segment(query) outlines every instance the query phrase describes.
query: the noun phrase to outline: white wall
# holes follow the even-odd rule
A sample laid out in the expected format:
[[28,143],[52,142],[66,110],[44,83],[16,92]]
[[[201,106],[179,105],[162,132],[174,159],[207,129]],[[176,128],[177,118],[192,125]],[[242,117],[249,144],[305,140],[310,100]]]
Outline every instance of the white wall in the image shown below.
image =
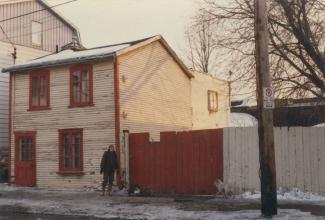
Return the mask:
[[[274,128],[277,181],[277,187],[293,188],[296,187],[304,191],[310,191],[319,193],[325,195],[325,128],[317,127],[291,127]],[[235,193],[239,193],[248,190],[260,190],[259,179],[259,166],[258,143],[258,136],[257,127],[247,128],[228,128],[224,129],[224,181],[230,185]]]

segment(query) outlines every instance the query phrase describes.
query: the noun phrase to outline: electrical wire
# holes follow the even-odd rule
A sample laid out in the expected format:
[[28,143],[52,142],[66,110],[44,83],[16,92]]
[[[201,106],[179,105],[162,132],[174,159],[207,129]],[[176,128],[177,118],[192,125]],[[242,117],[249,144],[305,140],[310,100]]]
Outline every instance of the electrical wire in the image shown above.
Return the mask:
[[7,34],[1,25],[0,24],[0,28],[3,33],[8,40],[10,44],[11,44],[14,49],[15,47],[15,46],[11,40],[8,36]]
[[1,22],[2,22],[18,18],[32,14],[42,11],[50,9],[56,7],[70,3],[77,1],[79,0],[72,0],[70,1],[65,2],[55,5],[54,5],[50,7],[48,7],[41,9],[29,12],[29,13],[22,14],[17,16],[1,20],[0,21]]

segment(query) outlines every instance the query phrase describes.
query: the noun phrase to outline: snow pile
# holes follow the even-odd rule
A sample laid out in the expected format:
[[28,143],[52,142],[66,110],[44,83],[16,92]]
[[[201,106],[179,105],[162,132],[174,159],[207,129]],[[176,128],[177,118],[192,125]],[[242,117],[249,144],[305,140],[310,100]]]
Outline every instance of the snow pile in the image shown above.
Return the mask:
[[322,124],[318,124],[312,127],[325,127],[325,123],[320,123]]
[[15,191],[18,190],[14,187],[10,186],[6,183],[1,183],[0,186],[0,191],[5,192]]
[[[291,191],[287,191],[282,188],[279,188],[279,190],[277,190],[277,199],[280,200],[284,200],[303,201],[325,201],[325,197],[320,195],[316,193],[308,192],[304,192],[297,188],[293,188]],[[240,198],[249,199],[260,199],[261,197],[261,193],[258,191],[254,191],[256,192],[246,192],[239,196]]]
[[229,127],[253,127],[258,125],[258,120],[256,118],[249,114],[243,113],[231,113],[230,116],[230,122]]

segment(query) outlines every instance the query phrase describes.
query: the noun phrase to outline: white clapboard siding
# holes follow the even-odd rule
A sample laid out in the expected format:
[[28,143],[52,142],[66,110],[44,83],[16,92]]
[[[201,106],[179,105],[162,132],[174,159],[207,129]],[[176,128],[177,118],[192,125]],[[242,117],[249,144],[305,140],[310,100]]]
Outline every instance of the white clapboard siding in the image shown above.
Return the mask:
[[[306,191],[316,192],[325,195],[325,128],[317,127],[280,127],[274,129],[276,166],[277,182],[277,186],[290,189],[297,188]],[[260,190],[259,174],[258,137],[257,127],[246,128],[228,128],[224,129],[224,181],[231,186],[233,193],[239,193],[248,190]]]
[[161,44],[160,42],[156,41],[142,48],[133,51],[119,58],[119,67],[121,79],[120,82],[120,89],[121,123],[121,130],[128,130],[131,132],[150,132],[151,137],[156,140],[159,140],[159,132],[162,131],[174,130],[178,131],[191,129],[192,125],[191,100],[191,89],[190,80],[172,57]]
[[[27,111],[28,107],[28,74],[24,73],[14,75],[13,91],[13,131],[37,131],[36,138],[37,186],[42,187],[47,187],[60,189],[69,188],[79,189],[86,186],[99,186],[101,179],[99,172],[99,167],[102,154],[109,144],[115,143],[114,100],[114,70],[112,61],[106,61],[93,64],[93,88],[94,106],[79,108],[68,108],[69,104],[69,66],[50,68],[50,74],[51,110],[35,111]],[[85,175],[81,176],[61,176],[57,174],[58,170],[58,129],[66,129],[69,128],[83,128],[83,139],[84,169]],[[12,174],[14,177],[14,163],[12,163]],[[14,150],[12,147],[12,161],[14,157]],[[12,143],[15,140],[12,134]]]
[[[0,137],[3,133],[7,138],[8,128],[8,116],[9,94],[9,73],[1,73],[2,68],[8,67],[13,64],[13,59],[11,55],[13,48],[11,44],[4,42],[0,42]],[[16,63],[22,63],[28,60],[34,59],[36,58],[50,53],[45,51],[44,51],[27,47],[16,45],[17,51],[17,58]],[[3,140],[6,138],[0,138],[0,152],[7,154],[8,144],[8,140]]]

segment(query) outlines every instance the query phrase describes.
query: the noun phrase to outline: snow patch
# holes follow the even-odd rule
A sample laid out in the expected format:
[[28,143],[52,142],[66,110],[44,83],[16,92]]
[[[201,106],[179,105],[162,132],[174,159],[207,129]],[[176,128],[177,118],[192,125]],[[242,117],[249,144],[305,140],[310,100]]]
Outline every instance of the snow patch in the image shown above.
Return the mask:
[[[320,195],[316,193],[308,192],[304,192],[297,188],[293,188],[292,190],[288,191],[282,188],[279,188],[279,190],[277,190],[277,199],[280,200],[284,200],[303,201],[325,201],[325,197]],[[240,198],[249,199],[260,199],[261,197],[261,193],[258,191],[254,191],[256,192],[246,192],[244,193],[239,196]]]
[[249,114],[243,113],[231,113],[230,116],[230,122],[229,127],[253,127],[258,125],[258,120],[256,118]]

